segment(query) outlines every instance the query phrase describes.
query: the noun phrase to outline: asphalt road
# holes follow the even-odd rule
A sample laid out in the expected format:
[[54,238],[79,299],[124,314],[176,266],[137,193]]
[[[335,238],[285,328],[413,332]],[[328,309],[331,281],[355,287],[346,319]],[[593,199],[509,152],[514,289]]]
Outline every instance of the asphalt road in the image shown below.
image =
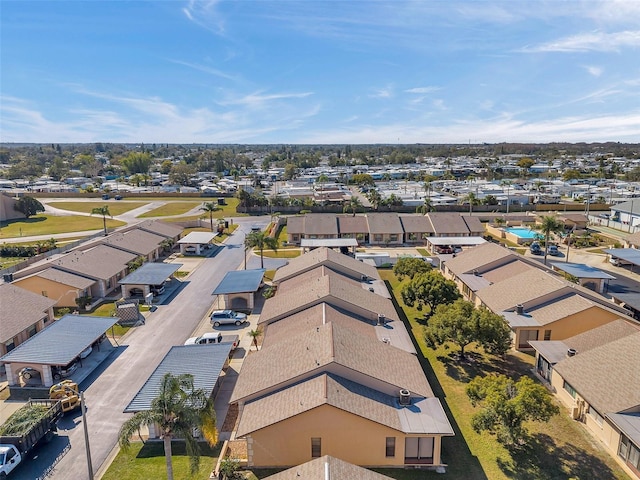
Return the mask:
[[[85,394],[93,471],[97,472],[117,442],[119,427],[131,416],[122,412],[172,346],[182,344],[200,323],[215,301],[211,293],[228,271],[237,269],[243,262],[243,236],[240,232],[249,232],[250,222],[242,222],[240,228],[214,256],[204,259],[198,268],[184,279],[184,285],[168,304],[159,306],[148,318],[145,325],[136,328],[103,364],[80,385]],[[88,479],[88,473],[83,428],[78,414],[74,417],[65,417],[59,424],[59,435],[50,443],[35,449],[35,457],[29,459],[11,476],[16,480],[33,480],[44,476],[49,468],[53,466],[46,479],[72,480]],[[247,268],[259,267],[259,258],[251,257]],[[250,223],[267,224],[268,218],[255,219]]]

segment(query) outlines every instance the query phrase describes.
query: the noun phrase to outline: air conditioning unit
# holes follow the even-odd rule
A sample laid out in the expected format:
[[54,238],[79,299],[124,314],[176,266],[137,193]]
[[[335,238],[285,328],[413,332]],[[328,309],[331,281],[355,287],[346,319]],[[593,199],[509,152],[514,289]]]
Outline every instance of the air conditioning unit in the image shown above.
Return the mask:
[[571,408],[571,418],[575,420],[578,420],[580,417],[580,407],[576,406],[575,406]]

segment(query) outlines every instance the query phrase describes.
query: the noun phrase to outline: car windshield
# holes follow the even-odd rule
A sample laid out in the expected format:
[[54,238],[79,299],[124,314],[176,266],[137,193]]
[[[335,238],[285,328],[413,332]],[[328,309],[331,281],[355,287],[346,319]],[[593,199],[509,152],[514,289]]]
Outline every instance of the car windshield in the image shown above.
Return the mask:
[[0,466],[6,465],[5,464],[5,460],[6,456],[5,453],[0,453]]

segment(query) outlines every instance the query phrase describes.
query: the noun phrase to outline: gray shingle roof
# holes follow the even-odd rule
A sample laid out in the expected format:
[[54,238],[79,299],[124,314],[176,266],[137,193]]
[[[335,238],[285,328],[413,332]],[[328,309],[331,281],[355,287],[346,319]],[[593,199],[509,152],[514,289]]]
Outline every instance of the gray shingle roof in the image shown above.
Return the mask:
[[311,235],[333,236],[337,236],[338,232],[338,226],[337,219],[335,214],[327,214],[319,213],[317,214],[306,214],[304,222],[304,232],[306,236]]
[[95,341],[118,321],[118,317],[104,317],[73,315],[68,314],[48,326],[1,358],[0,362],[10,363],[14,362],[32,364],[66,365],[73,361],[81,352]]
[[338,215],[338,226],[340,234],[356,234],[360,233],[364,234],[368,233],[369,229],[367,221],[367,217],[363,215],[358,215],[354,216],[350,215]]
[[321,265],[325,265],[337,272],[343,272],[347,275],[358,279],[363,275],[376,279],[380,278],[376,268],[370,265],[367,265],[349,256],[340,253],[325,247],[315,249],[296,258],[290,259],[288,264],[278,269],[274,277],[274,282],[277,283],[285,279],[296,276],[303,272],[313,269]]
[[405,408],[399,404],[397,393],[393,395],[387,394],[337,375],[322,374],[278,391],[244,405],[237,433],[239,437],[312,410],[323,405],[328,405],[379,424],[407,434],[434,434],[453,435],[453,430],[437,398],[419,399],[412,399],[412,408]]
[[80,289],[85,289],[96,283],[96,281],[80,275],[75,274],[54,268],[49,268],[34,275],[38,277]]
[[404,388],[418,395],[429,397],[433,394],[416,356],[371,338],[365,337],[347,328],[335,324],[329,323],[288,338],[268,348],[264,348],[246,358],[230,401],[234,402],[252,397],[261,395],[266,392],[317,374],[334,370],[342,372],[348,371],[350,378],[359,378],[360,383],[372,382],[380,390],[394,391]]
[[128,253],[106,245],[100,245],[85,251],[73,251],[56,260],[51,261],[51,265],[70,272],[84,275],[90,278],[102,279],[106,280],[114,276],[126,268],[127,263],[137,258],[136,254]]
[[566,381],[591,405],[601,414],[616,413],[640,406],[640,332],[625,336],[606,344],[567,358],[557,363],[554,367],[555,371]]
[[195,389],[204,389],[208,397],[210,397],[231,351],[232,343],[217,343],[215,344],[178,346],[173,346],[125,409],[124,412],[135,412],[149,410],[152,402],[158,395],[162,379],[167,372],[174,375],[187,374],[193,375]]
[[114,233],[104,238],[103,243],[119,249],[135,253],[136,254],[146,256],[150,254],[159,247],[160,243],[165,240],[166,237],[142,230],[138,229],[134,229],[123,233]]
[[329,473],[330,479],[339,480],[391,480],[391,477],[386,476],[349,463],[334,457],[328,456],[324,456],[291,468],[265,478],[265,480],[327,480],[326,474]]
[[432,224],[433,230],[436,236],[446,236],[469,235],[469,228],[460,214],[451,212],[430,212],[426,214]]
[[471,235],[482,235],[485,230],[484,226],[480,220],[477,216],[463,216],[462,217]]
[[474,269],[482,271],[484,266],[491,264],[497,261],[511,257],[516,258],[512,251],[491,242],[487,242],[459,253],[456,257],[448,260],[446,264],[449,269],[457,275],[468,273],[472,273]]
[[403,227],[405,233],[434,233],[433,227],[431,223],[427,217],[423,215],[417,215],[400,215],[399,217]]
[[291,216],[287,218],[287,235],[296,234],[300,235],[304,234],[304,226],[305,222],[304,220],[305,216]]
[[172,224],[156,220],[147,220],[135,225],[135,229],[136,228],[169,238],[174,238],[179,237],[183,230],[183,228]]
[[0,342],[4,343],[9,341],[14,337],[24,330],[28,328],[47,316],[48,310],[55,305],[56,301],[29,291],[11,284],[0,284]]

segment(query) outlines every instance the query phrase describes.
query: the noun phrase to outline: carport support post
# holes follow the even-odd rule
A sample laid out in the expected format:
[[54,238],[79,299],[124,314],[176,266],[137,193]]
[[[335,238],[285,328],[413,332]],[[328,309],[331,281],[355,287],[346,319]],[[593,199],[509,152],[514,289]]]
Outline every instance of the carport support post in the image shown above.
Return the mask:
[[84,398],[84,393],[82,390],[80,393],[82,419],[84,430],[84,434],[86,451],[88,471],[88,476],[89,480],[94,480],[90,449],[88,431],[86,419],[86,406]]

